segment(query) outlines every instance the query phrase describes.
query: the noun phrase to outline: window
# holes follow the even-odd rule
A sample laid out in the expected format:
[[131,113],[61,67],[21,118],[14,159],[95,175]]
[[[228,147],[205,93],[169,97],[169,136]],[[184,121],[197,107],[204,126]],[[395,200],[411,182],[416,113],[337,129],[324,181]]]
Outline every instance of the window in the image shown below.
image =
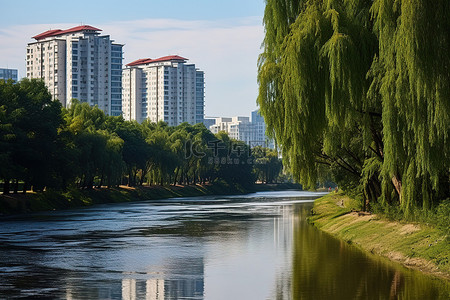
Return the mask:
[[112,51],[120,51],[121,53],[122,50],[122,46],[116,45],[112,45],[111,48]]

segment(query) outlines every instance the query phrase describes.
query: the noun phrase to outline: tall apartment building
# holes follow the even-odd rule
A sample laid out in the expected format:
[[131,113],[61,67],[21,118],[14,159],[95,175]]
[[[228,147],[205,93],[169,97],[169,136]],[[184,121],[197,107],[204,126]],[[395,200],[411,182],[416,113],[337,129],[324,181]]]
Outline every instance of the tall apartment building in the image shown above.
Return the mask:
[[127,68],[123,69],[123,87],[122,102],[123,116],[125,120],[136,120],[139,122],[148,119],[153,122],[163,121],[167,123],[171,126],[175,126],[185,122],[194,124],[203,122],[204,116],[204,72],[196,69],[195,64],[187,64],[188,59],[175,55],[171,56],[167,56],[156,59],[140,59],[127,64]]
[[0,69],[0,80],[2,79],[6,80],[11,79],[15,81],[18,81],[18,71],[17,69],[1,68]]
[[251,121],[252,125],[251,136],[251,140],[253,140],[255,144],[259,144],[259,145],[271,148],[274,148],[274,141],[269,139],[266,135],[266,125],[264,119],[264,117],[260,114],[259,110],[256,110],[251,112]]
[[70,105],[72,98],[77,99],[81,102],[87,102],[92,106],[96,105],[107,114],[115,116],[121,115],[122,93],[122,44],[114,43],[110,36],[100,34],[101,29],[85,25],[64,30],[58,29],[46,31],[33,37],[36,41],[27,45],[27,78],[42,78],[54,98],[60,100],[65,107]]

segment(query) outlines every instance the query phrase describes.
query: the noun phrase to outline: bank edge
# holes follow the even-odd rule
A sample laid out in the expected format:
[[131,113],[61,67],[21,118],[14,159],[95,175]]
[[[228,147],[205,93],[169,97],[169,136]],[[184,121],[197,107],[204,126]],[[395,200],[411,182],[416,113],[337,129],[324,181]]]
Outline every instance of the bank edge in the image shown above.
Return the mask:
[[409,268],[415,269],[450,281],[450,238],[442,230],[426,224],[400,222],[392,221],[374,214],[359,212],[354,209],[359,205],[355,201],[341,192],[337,193],[333,192],[315,200],[308,222],[312,224],[321,230],[373,254],[382,256]]

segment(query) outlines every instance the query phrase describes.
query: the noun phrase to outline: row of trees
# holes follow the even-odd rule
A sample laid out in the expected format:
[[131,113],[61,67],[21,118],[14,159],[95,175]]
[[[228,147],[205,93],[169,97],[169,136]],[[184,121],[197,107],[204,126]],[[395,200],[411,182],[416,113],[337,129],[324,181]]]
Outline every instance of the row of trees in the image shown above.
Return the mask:
[[450,2],[446,0],[429,1],[425,0],[267,0],[264,18],[265,30],[263,52],[260,56],[258,79],[260,87],[258,101],[269,128],[281,147],[284,158],[296,179],[306,186],[313,187],[321,175],[331,172],[336,182],[342,187],[362,196],[363,203],[374,203],[387,209],[397,207],[407,216],[417,208],[430,209],[449,196],[450,72]]
[[107,116],[99,109],[74,100],[71,106],[65,110],[58,101],[54,101],[42,81],[24,79],[17,83],[0,81],[0,177],[3,181],[4,194],[13,191],[18,192],[19,184],[24,184],[24,191],[31,188],[38,192],[45,188],[66,189],[72,185],[80,188],[109,187],[125,184],[132,186],[147,184],[190,184],[212,182],[220,180],[230,183],[238,183],[245,186],[253,183],[257,180],[267,182],[275,181],[282,170],[281,162],[278,158],[276,151],[259,147],[252,150],[243,142],[231,140],[226,133],[212,134],[203,124],[191,125],[184,123],[175,127],[170,127],[164,122],[159,123],[124,121],[122,117]]

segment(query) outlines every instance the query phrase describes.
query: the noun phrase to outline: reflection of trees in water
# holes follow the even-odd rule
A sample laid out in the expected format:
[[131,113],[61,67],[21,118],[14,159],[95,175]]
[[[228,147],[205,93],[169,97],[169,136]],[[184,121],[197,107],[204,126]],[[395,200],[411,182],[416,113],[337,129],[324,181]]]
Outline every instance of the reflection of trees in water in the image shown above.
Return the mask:
[[[333,238],[326,234],[307,224],[305,220],[305,211],[297,211],[302,217],[295,219],[294,227],[292,280],[277,287],[277,299],[449,299],[449,285],[442,281],[432,279],[418,272],[404,269],[377,257],[367,255],[355,247]],[[286,298],[284,294],[287,285],[291,286],[292,297]]]
[[401,289],[400,288],[403,281],[403,279],[401,273],[398,271],[396,271],[392,280],[392,284],[391,285],[389,299],[396,299],[398,298],[398,294]]

